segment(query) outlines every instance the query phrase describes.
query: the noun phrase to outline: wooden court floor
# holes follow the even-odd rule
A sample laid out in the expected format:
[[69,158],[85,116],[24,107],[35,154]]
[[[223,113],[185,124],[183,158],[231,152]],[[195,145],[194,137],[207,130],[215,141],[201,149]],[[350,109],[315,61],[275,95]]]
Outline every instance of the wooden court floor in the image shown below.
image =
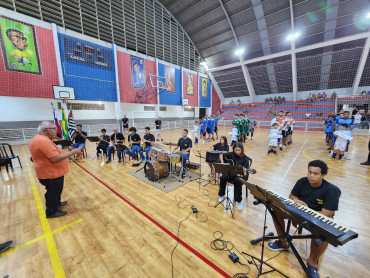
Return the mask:
[[[222,231],[224,240],[231,241],[238,250],[259,256],[261,249],[260,245],[252,246],[249,241],[262,235],[264,211],[262,205],[254,206],[250,195],[246,200],[243,192],[244,209],[240,212],[236,210],[234,219],[220,207],[212,208],[217,199],[218,185],[210,184],[199,190],[198,183],[193,181],[167,194],[125,173],[135,168],[128,165],[117,165],[117,159],[107,165],[93,158],[95,154],[95,144],[87,143],[88,157],[70,165],[70,173],[66,176],[63,197],[69,203],[65,208],[68,212],[67,216],[56,219],[46,219],[44,213],[44,187],[37,182],[27,146],[16,146],[15,151],[21,158],[23,169],[15,162],[14,172],[0,171],[0,242],[14,240],[13,248],[0,255],[0,277],[100,277],[171,277],[171,253],[176,244],[176,237],[179,222],[189,216],[181,225],[180,234],[181,241],[173,255],[174,277],[231,277],[236,273],[248,271],[247,267],[232,263],[228,257],[228,251],[214,251],[210,246],[215,231]],[[358,164],[367,159],[367,136],[354,136],[350,151],[352,159],[342,163],[328,162],[330,167],[327,180],[339,186],[342,192],[340,207],[335,219],[347,225],[359,234],[359,238],[337,248],[329,246],[321,261],[320,271],[321,277],[370,277],[369,263],[370,259],[370,220],[369,216],[370,182],[370,168]],[[293,136],[294,143],[277,156],[266,156],[267,144],[267,130],[256,130],[253,141],[245,143],[247,155],[253,159],[253,167],[258,173],[251,176],[249,181],[287,196],[297,180],[306,175],[308,162],[312,159],[328,160],[322,133],[295,132]],[[268,262],[290,277],[305,277],[292,252],[284,252]],[[302,240],[294,243],[305,261],[309,251],[309,240]],[[168,141],[176,142],[181,135],[181,129],[163,131],[163,137]],[[199,222],[186,204],[193,205],[208,216],[207,222]],[[205,152],[211,148],[212,143],[196,144],[194,148]],[[274,231],[271,219],[268,215],[267,231]],[[178,206],[176,198],[192,196]],[[251,265],[249,277],[256,277],[256,268]],[[271,258],[277,254],[266,249],[265,256]],[[203,160],[203,171],[209,174],[209,168]],[[274,272],[264,277],[282,277]],[[228,129],[220,130],[220,135],[227,135]],[[247,260],[238,255],[242,263],[248,264]],[[204,214],[199,214],[198,219],[205,220]],[[192,153],[191,160],[199,161]]]

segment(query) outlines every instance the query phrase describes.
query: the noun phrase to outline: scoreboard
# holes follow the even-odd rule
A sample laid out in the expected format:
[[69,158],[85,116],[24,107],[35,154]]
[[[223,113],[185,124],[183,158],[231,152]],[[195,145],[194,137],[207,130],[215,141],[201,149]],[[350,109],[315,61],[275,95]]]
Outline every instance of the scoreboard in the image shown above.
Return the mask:
[[108,48],[104,47],[81,40],[64,35],[64,46],[65,56],[67,60],[72,61],[90,64],[93,65],[105,68],[112,69],[112,50]]

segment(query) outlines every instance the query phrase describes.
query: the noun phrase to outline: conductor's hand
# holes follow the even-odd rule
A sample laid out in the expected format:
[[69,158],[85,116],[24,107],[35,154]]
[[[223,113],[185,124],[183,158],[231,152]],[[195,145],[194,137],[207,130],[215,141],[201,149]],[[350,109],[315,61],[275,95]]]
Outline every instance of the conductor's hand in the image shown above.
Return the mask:
[[74,152],[74,154],[82,154],[83,149],[84,148],[81,147],[77,148],[71,151]]

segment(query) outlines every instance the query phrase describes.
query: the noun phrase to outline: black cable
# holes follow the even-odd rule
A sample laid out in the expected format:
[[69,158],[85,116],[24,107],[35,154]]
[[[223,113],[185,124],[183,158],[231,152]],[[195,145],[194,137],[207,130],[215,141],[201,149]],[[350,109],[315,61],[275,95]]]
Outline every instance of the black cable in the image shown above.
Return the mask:
[[205,196],[209,198],[209,200],[207,204],[210,207],[214,207],[214,205],[210,205],[212,198],[210,197],[210,193],[208,189],[203,189],[202,191],[202,195],[192,196],[185,196],[185,197],[183,200],[179,194],[176,194],[175,197],[176,201],[178,202],[177,205],[178,208],[184,209],[189,206],[191,207],[193,205],[189,204],[184,205],[186,206],[181,207],[180,204],[186,200],[189,199],[195,199],[201,197],[205,197]]
[[[228,251],[231,255],[231,250],[235,249],[244,259],[246,259],[249,264],[252,264],[253,262],[247,259],[234,245],[231,241],[226,241],[222,239],[223,235],[224,234],[220,231],[216,231],[212,234],[215,239],[210,243],[211,248],[215,250],[222,251]],[[250,273],[250,269],[249,265],[241,263],[239,260],[237,262],[241,265],[246,267],[248,269],[247,273],[237,273],[232,277],[235,278],[248,278],[248,274]],[[220,236],[216,236],[216,233],[220,234],[218,235]]]

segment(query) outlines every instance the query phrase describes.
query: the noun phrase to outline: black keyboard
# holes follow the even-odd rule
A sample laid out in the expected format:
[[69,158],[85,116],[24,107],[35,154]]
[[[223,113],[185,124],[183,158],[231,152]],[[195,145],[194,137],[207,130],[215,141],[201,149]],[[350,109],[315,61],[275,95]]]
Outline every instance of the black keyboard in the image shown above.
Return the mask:
[[348,227],[336,221],[332,218],[327,217],[320,213],[305,206],[299,205],[295,203],[292,199],[285,197],[268,189],[264,189],[269,193],[278,198],[283,203],[286,208],[288,212],[278,210],[289,218],[293,215],[294,219],[290,219],[298,224],[307,223],[303,227],[319,238],[329,243],[334,246],[343,245],[349,241],[358,237],[358,234],[353,231]]

